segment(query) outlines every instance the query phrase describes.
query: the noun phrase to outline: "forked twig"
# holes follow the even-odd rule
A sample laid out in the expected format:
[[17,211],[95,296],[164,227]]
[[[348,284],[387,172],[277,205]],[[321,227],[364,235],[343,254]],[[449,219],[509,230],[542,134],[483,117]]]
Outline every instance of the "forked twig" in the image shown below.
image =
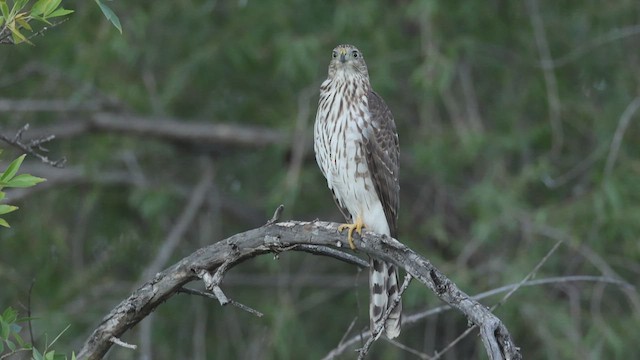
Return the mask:
[[27,142],[23,142],[22,137],[23,133],[29,129],[29,124],[27,123],[17,131],[13,138],[12,138],[0,133],[0,139],[8,144],[13,146],[37,158],[44,163],[54,167],[63,168],[67,160],[65,157],[58,160],[51,160],[40,152],[49,152],[42,145],[55,139],[55,135],[49,135],[39,138],[33,139]]

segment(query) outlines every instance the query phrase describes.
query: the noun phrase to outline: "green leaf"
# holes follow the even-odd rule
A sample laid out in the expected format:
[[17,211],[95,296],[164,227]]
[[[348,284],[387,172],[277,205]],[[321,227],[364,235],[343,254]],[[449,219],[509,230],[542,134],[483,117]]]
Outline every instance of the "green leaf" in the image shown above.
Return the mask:
[[31,344],[27,343],[23,340],[19,334],[19,332],[14,332],[13,335],[15,339],[19,346],[23,349],[29,349],[33,346]]
[[1,218],[0,219],[0,226],[7,227],[5,228],[10,228],[10,226],[6,220]]
[[4,342],[2,341],[0,341],[0,353],[1,355],[4,351]]
[[55,350],[48,351],[50,352],[45,353],[45,360],[54,360],[55,358]]
[[122,29],[119,18],[117,16],[111,9],[100,0],[95,0],[96,2],[99,6],[104,15],[119,31],[122,35]]
[[47,3],[51,1],[52,0],[39,0],[32,6],[30,15],[33,17],[38,16],[43,14],[47,6]]
[[23,161],[27,154],[23,154],[12,162],[8,167],[6,171],[0,175],[0,181],[5,182],[6,182],[13,178],[19,169]]
[[64,16],[70,14],[74,12],[74,10],[70,10],[62,8],[60,8],[48,15],[48,19],[49,18]]
[[28,22],[21,18],[15,20],[24,28],[30,31],[33,31],[31,27],[28,23]]
[[68,358],[65,354],[61,353],[54,355],[54,360],[67,360]]
[[16,13],[24,8],[26,4],[27,4],[29,0],[16,0],[12,9],[12,12]]
[[6,340],[7,347],[13,352],[16,350],[16,347],[14,343],[10,340]]
[[57,9],[61,2],[61,0],[49,0],[47,3],[43,13],[44,17],[46,17],[55,10]]
[[36,360],[44,360],[42,354],[35,348],[33,348],[32,351],[32,358]]
[[2,14],[4,19],[9,19],[10,12],[6,2],[6,0],[0,0],[0,11]]
[[13,27],[9,27],[9,28],[12,32],[12,37],[15,45],[23,42],[29,43],[27,44],[33,45],[33,43],[26,38],[17,28]]
[[0,215],[6,214],[14,211],[18,209],[18,207],[10,205],[2,204],[0,206]]
[[6,187],[21,188],[30,187],[42,182],[47,180],[46,179],[38,177],[33,176],[29,174],[21,174],[6,182],[5,185]]
[[32,19],[42,22],[43,22],[49,25],[52,25],[52,23],[46,19],[41,16],[37,15],[31,15]]
[[16,310],[11,307],[7,307],[2,314],[2,320],[8,323],[12,323],[16,321],[18,313]]
[[0,191],[0,200],[3,200],[5,198],[6,194],[5,192]]
[[0,339],[3,339],[4,341],[8,340],[9,334],[10,334],[10,330],[9,323],[8,323],[4,321],[0,321]]

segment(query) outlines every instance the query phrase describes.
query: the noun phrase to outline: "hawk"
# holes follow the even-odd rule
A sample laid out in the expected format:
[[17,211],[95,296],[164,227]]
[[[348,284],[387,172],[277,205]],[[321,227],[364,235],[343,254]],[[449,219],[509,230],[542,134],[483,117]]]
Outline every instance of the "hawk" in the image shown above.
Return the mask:
[[[354,249],[353,232],[361,233],[363,227],[380,234],[397,238],[397,218],[399,203],[399,141],[393,116],[382,98],[372,90],[366,64],[362,53],[353,45],[339,45],[333,50],[328,72],[328,78],[322,83],[314,129],[314,148],[317,162],[333,194],[334,199],[347,223],[340,226],[339,231],[348,230],[348,240],[350,247]],[[384,313],[399,297],[397,268],[393,265],[377,259],[370,259],[370,305],[369,309],[371,330],[381,321]],[[400,333],[402,305],[399,301],[384,325],[384,333],[389,338],[396,338]]]

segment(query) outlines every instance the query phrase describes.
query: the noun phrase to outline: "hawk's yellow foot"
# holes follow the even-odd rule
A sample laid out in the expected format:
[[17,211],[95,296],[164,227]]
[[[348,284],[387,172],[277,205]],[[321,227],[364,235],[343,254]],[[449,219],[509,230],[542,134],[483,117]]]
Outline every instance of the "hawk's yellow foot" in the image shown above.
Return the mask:
[[338,227],[338,231],[341,233],[343,230],[348,229],[348,235],[347,239],[350,247],[353,251],[354,250],[356,249],[355,245],[353,241],[353,233],[354,229],[360,236],[363,226],[364,228],[364,224],[360,216],[359,215],[356,219],[355,223],[351,224],[342,224]]

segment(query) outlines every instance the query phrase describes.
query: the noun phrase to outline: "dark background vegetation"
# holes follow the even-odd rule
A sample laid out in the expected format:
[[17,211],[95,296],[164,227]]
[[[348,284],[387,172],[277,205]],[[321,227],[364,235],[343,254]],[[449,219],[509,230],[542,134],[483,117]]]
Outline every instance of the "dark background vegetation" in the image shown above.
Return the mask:
[[[6,217],[13,228],[0,230],[0,309],[11,305],[25,314],[32,282],[31,306],[36,347],[70,325],[55,348],[66,353],[76,350],[108,311],[152,275],[148,268],[177,224],[195,187],[209,171],[207,196],[161,270],[200,247],[264,223],[280,202],[286,206],[283,218],[337,220],[341,219],[312,154],[312,130],[320,82],[325,78],[331,50],[338,43],[354,43],[365,54],[374,88],[384,97],[396,117],[402,152],[400,240],[430,259],[470,295],[522,280],[558,240],[565,240],[536,276],[602,275],[638,284],[640,269],[640,129],[637,112],[640,80],[640,4],[636,1],[446,1],[424,0],[368,1],[117,1],[108,3],[120,17],[124,31],[121,36],[91,1],[64,1],[64,7],[76,10],[69,20],[26,45],[0,47],[0,130],[8,136],[27,122],[35,130],[63,131],[61,126],[89,122],[95,117],[137,116],[153,122],[167,117],[183,123],[232,124],[252,129],[268,128],[282,134],[283,142],[256,146],[173,142],[153,137],[94,130],[61,137],[49,145],[51,158],[66,156],[66,169],[54,169],[28,157],[23,170],[50,180],[27,191],[8,191],[21,210]],[[233,269],[222,285],[228,295],[265,313],[261,320],[235,308],[221,308],[216,301],[185,295],[174,296],[122,340],[141,346],[137,351],[113,347],[111,359],[243,358],[252,359],[319,359],[336,346],[355,317],[355,332],[368,327],[366,273],[328,258],[288,253],[275,258],[266,255]],[[497,312],[528,359],[633,359],[639,351],[640,307],[637,291],[594,282],[565,282],[522,288]],[[441,349],[468,327],[464,317],[449,311],[404,329],[398,341],[429,355]],[[412,314],[441,304],[428,290],[414,282],[404,297],[405,313]],[[486,358],[479,337],[472,335],[442,357],[446,359]],[[386,342],[378,342],[371,352],[372,359],[416,358]],[[20,153],[4,145],[3,167]],[[56,100],[47,107],[34,108],[41,100]],[[482,300],[490,306],[500,298]]]

